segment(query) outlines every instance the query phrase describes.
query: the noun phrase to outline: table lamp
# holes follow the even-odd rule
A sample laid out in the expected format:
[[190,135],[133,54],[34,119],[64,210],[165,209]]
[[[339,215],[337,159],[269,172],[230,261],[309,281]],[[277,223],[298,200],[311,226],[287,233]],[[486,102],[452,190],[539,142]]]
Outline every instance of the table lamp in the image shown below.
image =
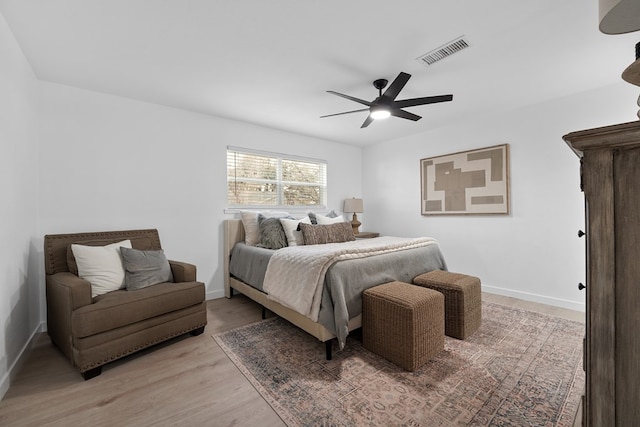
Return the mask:
[[[600,19],[599,28],[602,33],[609,34],[621,34],[628,33],[640,30],[640,2],[637,0],[599,0],[599,15]],[[635,46],[635,61],[624,70],[622,74],[622,79],[636,86],[640,86],[640,42]],[[640,107],[640,97],[637,102]],[[640,111],[637,114],[640,119]]]
[[346,213],[353,213],[351,224],[355,235],[359,234],[359,227],[362,223],[358,221],[357,213],[363,213],[363,200],[360,198],[354,198],[349,199],[345,199],[344,204],[343,211]]

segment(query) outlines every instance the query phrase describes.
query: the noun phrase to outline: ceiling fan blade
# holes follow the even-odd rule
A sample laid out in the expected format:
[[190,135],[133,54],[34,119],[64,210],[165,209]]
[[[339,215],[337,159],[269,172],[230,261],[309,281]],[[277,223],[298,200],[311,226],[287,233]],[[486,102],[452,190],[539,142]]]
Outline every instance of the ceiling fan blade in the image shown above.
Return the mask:
[[344,112],[326,115],[320,116],[320,118],[330,117],[335,116],[341,115],[354,113],[358,112],[369,111],[369,108],[364,108],[366,109],[362,109]]
[[367,117],[361,126],[361,128],[364,128],[368,126],[375,120],[370,116],[372,115],[368,115]]
[[353,101],[367,106],[371,106],[371,102],[340,93],[333,91],[326,91],[329,93],[348,99]]
[[395,100],[395,99],[411,77],[411,75],[403,72],[400,72],[399,74],[385,91],[381,97],[387,100],[387,101],[391,101]]
[[399,109],[394,109],[390,110],[390,112],[392,116],[394,116],[414,121],[417,121],[421,119],[421,116]]
[[443,95],[439,96],[435,96],[416,98],[394,101],[391,108],[404,108],[414,106],[436,103],[443,102],[452,101],[454,95]]

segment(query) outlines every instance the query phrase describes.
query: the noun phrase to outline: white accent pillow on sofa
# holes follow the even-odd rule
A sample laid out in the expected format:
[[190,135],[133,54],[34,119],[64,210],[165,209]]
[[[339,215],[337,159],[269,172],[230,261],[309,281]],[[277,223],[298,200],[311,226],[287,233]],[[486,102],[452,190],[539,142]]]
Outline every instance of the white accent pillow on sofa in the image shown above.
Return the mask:
[[120,289],[124,289],[124,280],[125,274],[120,254],[120,247],[132,248],[130,239],[104,246],[87,246],[75,244],[70,245],[78,267],[78,276],[83,279],[87,280],[91,283],[92,297]]

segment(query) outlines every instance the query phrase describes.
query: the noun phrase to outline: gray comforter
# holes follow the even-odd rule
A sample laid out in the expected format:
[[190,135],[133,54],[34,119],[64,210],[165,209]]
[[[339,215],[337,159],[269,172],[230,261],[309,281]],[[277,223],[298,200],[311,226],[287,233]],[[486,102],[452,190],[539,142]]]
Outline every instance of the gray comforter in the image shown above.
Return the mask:
[[[414,276],[433,270],[447,270],[446,262],[437,244],[422,247],[363,258],[343,260],[332,265],[328,270],[325,277],[324,288],[318,322],[336,335],[340,344],[343,349],[348,333],[348,321],[362,313],[362,290],[395,280],[411,283]],[[262,283],[269,259],[274,250],[247,246],[243,243],[238,243],[233,250],[230,262],[230,271],[233,276],[262,291]]]

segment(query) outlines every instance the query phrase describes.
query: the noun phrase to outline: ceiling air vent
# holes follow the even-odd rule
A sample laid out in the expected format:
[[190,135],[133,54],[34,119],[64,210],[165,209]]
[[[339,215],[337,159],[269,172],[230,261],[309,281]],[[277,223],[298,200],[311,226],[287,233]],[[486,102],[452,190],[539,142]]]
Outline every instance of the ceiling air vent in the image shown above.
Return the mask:
[[469,47],[468,41],[462,36],[452,41],[415,59],[426,65],[430,66],[443,59],[468,47]]

